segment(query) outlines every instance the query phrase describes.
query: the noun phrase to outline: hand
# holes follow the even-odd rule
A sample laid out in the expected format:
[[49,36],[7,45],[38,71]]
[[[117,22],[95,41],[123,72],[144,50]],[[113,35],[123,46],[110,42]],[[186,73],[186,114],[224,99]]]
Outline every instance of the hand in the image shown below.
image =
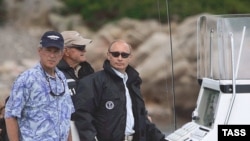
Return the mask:
[[148,114],[148,118],[151,123],[152,121],[152,119]]

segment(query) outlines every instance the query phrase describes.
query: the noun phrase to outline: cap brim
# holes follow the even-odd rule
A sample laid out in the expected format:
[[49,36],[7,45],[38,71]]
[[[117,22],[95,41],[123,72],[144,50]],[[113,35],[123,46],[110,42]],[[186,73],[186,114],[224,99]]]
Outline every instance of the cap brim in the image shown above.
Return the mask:
[[58,45],[58,43],[48,43],[45,45],[42,46],[46,48],[51,47],[55,47],[59,49],[63,49],[63,46]]

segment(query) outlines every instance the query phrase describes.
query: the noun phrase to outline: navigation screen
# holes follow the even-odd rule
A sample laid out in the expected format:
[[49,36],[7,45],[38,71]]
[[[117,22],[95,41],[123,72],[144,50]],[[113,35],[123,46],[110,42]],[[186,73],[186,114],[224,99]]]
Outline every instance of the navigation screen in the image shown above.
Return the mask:
[[198,114],[199,118],[196,121],[196,123],[207,127],[210,128],[212,127],[214,122],[216,109],[217,108],[217,104],[219,96],[219,91],[207,88],[204,88],[204,89],[200,104],[197,106],[200,106],[196,108],[198,108]]

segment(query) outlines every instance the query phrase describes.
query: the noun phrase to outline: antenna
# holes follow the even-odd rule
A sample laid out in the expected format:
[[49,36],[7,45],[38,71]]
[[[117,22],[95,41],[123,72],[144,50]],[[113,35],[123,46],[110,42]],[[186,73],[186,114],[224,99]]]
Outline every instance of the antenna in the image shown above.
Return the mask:
[[237,77],[238,76],[238,72],[240,60],[242,49],[243,44],[245,35],[246,26],[244,26],[243,29],[241,41],[239,54],[238,57],[236,69],[236,73],[235,76]]
[[232,79],[233,85],[233,96],[231,100],[230,105],[229,110],[226,117],[225,124],[228,124],[232,109],[235,99],[236,95],[236,81],[238,73],[239,66],[241,53],[244,39],[246,26],[244,26],[243,29],[242,37],[241,41],[239,54],[238,57],[236,69],[233,67],[235,66],[234,63],[234,44],[233,35],[231,32],[230,35],[229,35],[231,39],[232,55],[232,69],[233,81]]
[[174,123],[174,127],[176,131],[177,128],[176,120],[176,116],[175,109],[176,109],[175,106],[175,89],[174,85],[175,87],[174,75],[173,56],[172,41],[172,33],[171,28],[170,15],[169,4],[169,0],[166,0],[167,8],[167,14],[168,24],[170,36],[170,41],[171,55],[171,59],[172,71],[171,69],[172,73],[172,85],[173,101],[173,107]]

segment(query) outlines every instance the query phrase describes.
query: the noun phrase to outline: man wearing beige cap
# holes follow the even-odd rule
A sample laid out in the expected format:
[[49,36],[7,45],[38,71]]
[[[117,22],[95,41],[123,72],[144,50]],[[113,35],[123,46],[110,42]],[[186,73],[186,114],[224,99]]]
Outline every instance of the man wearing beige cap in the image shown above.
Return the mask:
[[62,59],[57,66],[65,75],[66,76],[70,91],[72,98],[73,98],[76,93],[75,92],[75,88],[76,90],[78,80],[85,76],[90,74],[94,72],[94,70],[91,66],[86,60],[86,55],[85,57],[86,50],[85,50],[87,45],[89,45],[92,41],[92,40],[84,38],[76,31],[63,31],[61,33],[64,39],[64,53]]
[[[57,66],[64,74],[67,80],[67,82],[73,103],[74,103],[75,99],[77,84],[78,86],[78,81],[85,76],[90,74],[94,72],[94,70],[91,66],[86,60],[86,55],[85,57],[86,49],[85,51],[86,46],[90,44],[92,40],[84,38],[76,31],[63,31],[61,33],[64,39],[64,52],[63,56],[61,60]],[[71,126],[72,130],[73,130],[72,135],[73,141],[77,141],[74,136],[75,130],[74,132],[74,127]],[[70,120],[74,120],[74,114],[73,113]]]

